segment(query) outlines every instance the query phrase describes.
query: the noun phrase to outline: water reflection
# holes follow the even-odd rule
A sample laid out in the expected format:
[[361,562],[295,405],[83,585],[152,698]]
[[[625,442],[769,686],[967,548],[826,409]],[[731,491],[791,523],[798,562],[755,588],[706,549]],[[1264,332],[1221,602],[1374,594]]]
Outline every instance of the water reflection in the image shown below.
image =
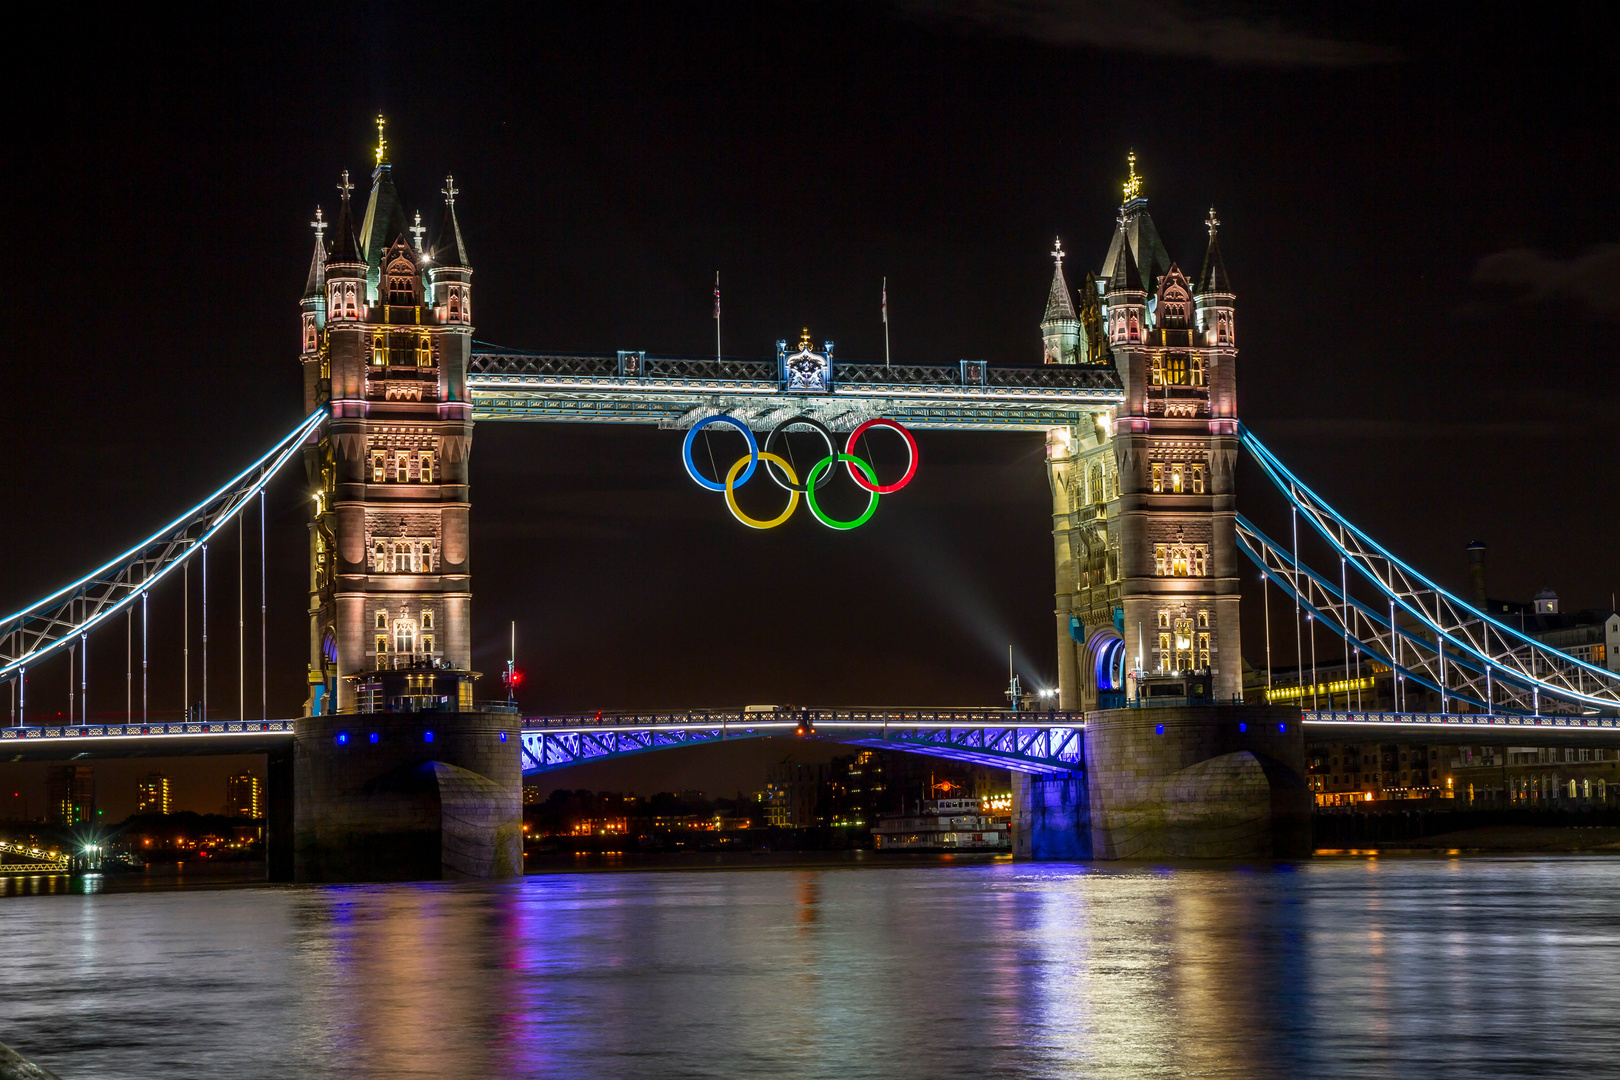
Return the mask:
[[70,879],[8,880],[0,920],[8,950],[0,1000],[6,1038],[66,1077],[549,1077],[553,1076],[1168,1077],[1564,1075],[1619,1051],[1609,973],[1620,958],[1620,861],[1571,859],[1329,860],[1296,869],[1176,868],[1008,864],[864,869],[557,874],[501,886],[395,886],[70,894]]

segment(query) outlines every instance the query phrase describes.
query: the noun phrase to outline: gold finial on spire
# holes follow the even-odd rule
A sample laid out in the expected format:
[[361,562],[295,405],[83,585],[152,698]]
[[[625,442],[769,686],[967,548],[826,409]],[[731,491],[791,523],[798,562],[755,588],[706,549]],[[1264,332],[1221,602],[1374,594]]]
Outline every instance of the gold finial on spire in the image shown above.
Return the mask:
[[802,352],[810,352],[813,348],[813,343],[810,331],[805,327],[801,333],[799,344],[799,350]]
[[1054,257],[1057,268],[1060,270],[1063,259],[1065,254],[1062,248],[1060,238],[1055,238],[1055,248],[1050,254]]
[[1220,223],[1216,216],[1215,210],[1212,205],[1205,223],[1208,228],[1210,237],[1213,239]]
[[1135,169],[1136,158],[1133,149],[1127,155],[1129,171],[1129,176],[1123,185],[1124,199],[1127,203],[1139,197],[1143,178],[1138,176]]
[[385,119],[383,114],[379,113],[376,122],[378,133],[378,144],[375,152],[376,162],[379,166],[387,162],[387,143],[384,135]]

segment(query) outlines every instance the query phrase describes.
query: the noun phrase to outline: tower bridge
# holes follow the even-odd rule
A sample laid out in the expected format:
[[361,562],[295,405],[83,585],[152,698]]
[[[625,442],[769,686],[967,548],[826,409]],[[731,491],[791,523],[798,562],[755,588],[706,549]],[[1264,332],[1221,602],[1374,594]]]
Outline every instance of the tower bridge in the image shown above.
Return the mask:
[[[1391,554],[1303,483],[1238,420],[1236,303],[1210,210],[1199,272],[1185,274],[1159,239],[1133,159],[1100,271],[1078,270],[1071,289],[1058,242],[1035,363],[876,364],[839,359],[833,342],[778,341],[775,358],[669,358],[632,350],[585,356],[478,349],[473,337],[473,269],[457,218],[459,188],[447,176],[435,243],[407,219],[381,139],[364,210],[345,171],[335,220],[316,212],[314,245],[300,307],[305,418],[242,474],[138,546],[0,622],[0,677],[13,686],[13,724],[0,730],[0,751],[20,758],[262,748],[271,761],[273,867],[301,879],[519,873],[519,775],[667,747],[786,733],[1000,764],[1017,776],[1021,851],[1038,857],[1295,854],[1308,839],[1309,795],[1302,780],[1305,733],[1400,732],[1401,741],[1610,740],[1620,734],[1620,673],[1551,648],[1455,597]],[[845,433],[877,418],[920,430],[1043,431],[1052,504],[1057,711],[1049,714],[947,710],[801,710],[791,719],[713,712],[522,720],[510,705],[473,697],[470,450],[477,421],[635,423],[691,432],[718,417],[748,433],[807,423]],[[223,716],[206,702],[174,724],[139,722],[92,724],[83,698],[66,724],[29,723],[26,672],[61,656],[85,679],[90,636],[120,612],[131,616],[195,557],[205,571],[209,539],[263,496],[268,478],[297,457],[311,486],[308,695],[299,718]],[[1239,626],[1243,556],[1258,569],[1266,600],[1277,590],[1301,619],[1341,640],[1347,672],[1353,655],[1438,694],[1439,713],[1320,710],[1245,704]],[[1289,543],[1273,540],[1238,511],[1234,466],[1246,449],[1284,499],[1296,527]],[[1296,529],[1301,518],[1328,553],[1330,571],[1314,570]],[[746,480],[763,454],[750,436],[747,476],[694,480],[718,490]]]

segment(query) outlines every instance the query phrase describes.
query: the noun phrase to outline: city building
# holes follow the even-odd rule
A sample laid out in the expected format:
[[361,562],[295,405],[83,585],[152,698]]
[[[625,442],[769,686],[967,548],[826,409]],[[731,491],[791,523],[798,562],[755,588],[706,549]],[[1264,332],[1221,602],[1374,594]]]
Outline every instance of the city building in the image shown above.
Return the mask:
[[96,816],[94,772],[93,766],[81,764],[51,765],[47,771],[47,802],[50,818],[54,823],[70,827],[88,821],[93,821]]
[[802,764],[785,760],[769,768],[765,790],[764,811],[766,824],[778,828],[809,828],[826,822],[820,811],[821,789],[828,776],[828,766],[821,764]]
[[1604,748],[1540,747],[1459,747],[1451,768],[1456,780],[1456,798],[1471,808],[1511,808],[1581,810],[1620,804],[1620,750]]
[[172,812],[171,788],[169,779],[161,773],[155,772],[137,782],[137,814],[168,814]]
[[1455,794],[1454,767],[1457,749],[1420,744],[1356,742],[1311,745],[1306,755],[1307,783],[1318,807],[1345,806],[1392,800],[1452,799]]
[[885,781],[886,757],[882,752],[868,750],[835,758],[829,765],[823,800],[823,814],[827,824],[837,827],[871,827],[888,804],[888,789]]
[[265,816],[264,792],[263,785],[258,777],[247,771],[228,777],[226,787],[226,813],[231,816],[254,818],[261,818]]

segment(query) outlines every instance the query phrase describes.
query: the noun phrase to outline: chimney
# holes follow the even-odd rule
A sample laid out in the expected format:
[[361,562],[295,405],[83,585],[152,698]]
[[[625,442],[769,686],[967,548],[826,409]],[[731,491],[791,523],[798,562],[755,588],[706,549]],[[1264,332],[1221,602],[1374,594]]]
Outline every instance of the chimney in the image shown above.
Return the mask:
[[1466,547],[1468,562],[1469,601],[1476,609],[1484,611],[1487,604],[1485,559],[1487,548],[1483,543],[1475,540]]

